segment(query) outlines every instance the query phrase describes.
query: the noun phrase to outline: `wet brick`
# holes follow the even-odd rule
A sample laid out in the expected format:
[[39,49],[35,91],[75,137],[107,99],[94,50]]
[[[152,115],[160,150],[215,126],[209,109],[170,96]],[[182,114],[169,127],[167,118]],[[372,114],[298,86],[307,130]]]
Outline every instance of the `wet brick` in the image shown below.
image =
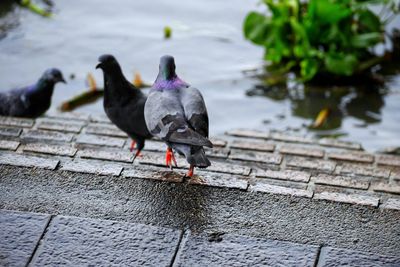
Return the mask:
[[180,231],[172,229],[122,222],[72,217],[57,216],[52,221],[41,244],[32,260],[32,266],[169,266],[173,258],[179,242]]
[[90,116],[90,121],[93,122],[107,123],[111,124],[111,122],[108,117],[104,114],[105,115],[93,114],[91,115]]
[[0,266],[27,266],[29,260],[47,225],[51,215],[22,212],[9,211],[5,210],[0,210]]
[[195,171],[195,175],[189,180],[189,184],[202,185],[210,186],[214,187],[231,188],[246,190],[248,186],[248,179],[244,177],[216,173],[200,171]]
[[224,173],[241,175],[245,176],[249,175],[251,171],[250,167],[240,165],[236,163],[231,163],[219,162],[211,161],[212,165],[205,169],[203,170],[210,171]]
[[227,141],[223,139],[219,138],[212,137],[208,139],[212,142],[214,148],[215,147],[226,147],[227,143]]
[[351,204],[362,205],[377,207],[379,203],[379,198],[364,195],[356,194],[349,194],[330,192],[322,192],[320,193],[315,193],[314,195],[314,199],[333,201],[338,202]]
[[357,143],[350,142],[344,141],[339,140],[330,138],[323,138],[319,140],[318,143],[323,146],[334,147],[347,149],[360,150],[362,149],[361,144]]
[[32,127],[34,123],[34,120],[32,119],[21,118],[11,117],[6,117],[0,116],[0,125],[7,126],[12,126],[28,128]]
[[313,178],[315,184],[331,185],[349,188],[362,189],[368,189],[369,185],[369,182],[355,177],[337,176],[323,174],[319,174]]
[[39,130],[30,130],[27,132],[22,134],[22,139],[30,141],[30,140],[37,141],[47,141],[66,142],[70,142],[74,136],[74,134],[70,133],[65,133],[53,131]]
[[372,187],[373,191],[380,192],[398,194],[400,194],[400,185],[398,184],[392,184],[386,183],[380,182],[382,183],[372,183],[371,185],[371,189]]
[[108,136],[121,137],[127,137],[127,134],[122,131],[115,126],[111,124],[99,123],[91,123],[85,128],[85,132],[89,134],[104,135]]
[[264,182],[259,179],[258,179],[254,185],[250,185],[250,186],[249,190],[255,192],[260,192],[273,194],[286,195],[299,197],[303,197],[310,198],[313,196],[313,192],[308,190],[293,188],[288,187],[269,184]]
[[18,147],[20,144],[20,143],[16,141],[0,140],[0,149],[8,150],[12,150],[15,151]]
[[[167,146],[164,142],[152,140],[146,140],[145,142],[145,146],[143,150],[145,151],[149,151],[164,152],[165,154],[167,147]],[[129,146],[127,147],[130,147],[130,140],[128,143]]]
[[251,150],[267,152],[271,152],[275,149],[275,145],[271,143],[264,142],[246,141],[234,140],[230,145],[231,148],[242,149],[247,150]]
[[183,181],[184,174],[182,172],[178,172],[174,170],[170,170],[169,168],[160,168],[152,166],[137,166],[128,169],[124,169],[122,175],[127,178],[149,179],[154,180],[165,181],[170,182],[179,183]]
[[313,139],[308,137],[291,135],[286,134],[277,132],[275,133],[271,133],[271,134],[270,138],[275,140],[284,142],[303,143],[313,143],[316,141]]
[[400,166],[400,156],[390,155],[377,155],[376,158],[377,163],[381,165],[385,165]]
[[265,152],[244,151],[240,150],[232,150],[229,156],[230,159],[248,161],[258,162],[262,163],[273,164],[279,165],[280,164],[282,160],[282,156],[276,154]]
[[229,149],[225,148],[217,147],[216,149],[215,147],[211,149],[209,148],[205,148],[205,154],[210,157],[225,159],[227,159],[229,155],[230,151]]
[[18,137],[22,133],[22,129],[21,128],[9,127],[0,127],[0,136],[13,137]]
[[366,165],[358,164],[344,164],[338,167],[338,171],[342,174],[356,175],[371,176],[375,177],[388,178],[390,174],[390,170],[385,168],[379,167],[375,167]]
[[333,151],[327,153],[327,157],[331,159],[348,161],[352,161],[366,163],[372,163],[374,159],[373,155],[362,152],[354,151],[337,151],[333,152]]
[[73,157],[76,153],[77,149],[71,146],[67,145],[52,144],[40,143],[28,143],[23,147],[23,151],[40,153],[56,155]]
[[121,139],[121,138],[102,136],[89,134],[82,134],[77,138],[76,143],[79,144],[95,145],[102,146],[119,147],[123,147],[125,143],[125,139]]
[[46,113],[46,118],[50,118],[60,120],[70,120],[75,122],[79,121],[83,121],[84,122],[88,121],[90,116],[89,115],[85,113],[71,112],[65,112],[51,111]]
[[386,209],[400,210],[400,199],[397,199],[391,198],[389,199],[384,203],[380,205],[381,208]]
[[374,254],[362,251],[349,250],[345,249],[328,247],[322,247],[320,255],[320,259],[317,266],[320,267],[326,267],[349,266],[363,266],[374,267],[372,266],[381,267],[391,267],[400,266],[400,257],[386,256]]
[[317,258],[318,250],[317,246],[298,244],[289,242],[249,237],[221,233],[217,235],[193,234],[191,233],[184,242],[184,244],[177,256],[174,266],[283,266],[287,267],[296,266],[313,266]]
[[80,150],[79,151],[77,155],[78,156],[82,158],[95,159],[107,160],[112,161],[126,162],[130,163],[133,162],[134,153],[133,153],[128,150],[112,150],[84,148]]
[[256,177],[261,177],[277,179],[292,181],[301,182],[308,182],[310,179],[311,174],[306,172],[301,171],[285,170],[281,171],[265,170],[257,170]]
[[269,137],[269,133],[265,132],[258,131],[252,130],[241,129],[237,129],[235,130],[229,131],[225,134],[233,136],[251,138],[264,139],[268,139]]
[[84,124],[83,122],[77,123],[79,122],[75,122],[64,120],[53,120],[45,119],[47,120],[42,120],[38,122],[37,127],[38,129],[47,130],[63,131],[64,132],[79,133],[81,130]]
[[7,165],[17,166],[22,167],[33,167],[42,168],[46,169],[53,170],[58,166],[59,160],[49,159],[35,156],[31,156],[13,153],[1,153],[0,151],[0,164]]
[[280,147],[279,152],[285,154],[289,154],[301,156],[315,157],[322,158],[324,155],[324,150],[315,148],[301,146],[289,145],[282,145],[284,146]]
[[336,164],[335,162],[331,161],[315,159],[304,158],[298,157],[293,157],[288,159],[286,164],[287,166],[300,168],[313,169],[331,173],[332,172],[334,171]]
[[94,161],[90,160],[76,159],[73,161],[66,162],[62,165],[61,170],[82,173],[87,173],[101,175],[106,175],[119,176],[121,173],[123,168],[120,166],[112,163],[108,164],[101,162]]

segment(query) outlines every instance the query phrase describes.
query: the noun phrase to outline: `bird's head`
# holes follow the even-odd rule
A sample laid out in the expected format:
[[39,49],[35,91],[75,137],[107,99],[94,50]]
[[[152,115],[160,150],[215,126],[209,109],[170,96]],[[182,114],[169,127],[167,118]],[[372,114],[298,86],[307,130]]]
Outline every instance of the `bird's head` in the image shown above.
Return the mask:
[[159,73],[163,79],[170,80],[176,77],[175,68],[176,68],[175,65],[174,59],[173,57],[169,55],[166,55],[160,58]]
[[64,79],[62,74],[60,70],[55,68],[51,68],[51,69],[46,70],[43,76],[43,77],[46,81],[54,83],[54,84],[58,82],[66,83],[65,79]]
[[112,69],[117,66],[119,66],[119,65],[117,61],[113,55],[107,54],[103,54],[105,55],[100,56],[98,60],[99,62],[97,66],[96,65],[96,69],[102,69],[103,71]]

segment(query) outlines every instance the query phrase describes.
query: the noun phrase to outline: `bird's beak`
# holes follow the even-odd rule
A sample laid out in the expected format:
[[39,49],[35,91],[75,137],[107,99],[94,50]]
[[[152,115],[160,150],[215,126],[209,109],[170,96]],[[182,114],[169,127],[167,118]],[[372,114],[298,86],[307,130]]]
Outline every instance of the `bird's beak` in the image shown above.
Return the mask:
[[98,69],[102,67],[102,63],[99,63],[96,67],[96,69]]
[[65,84],[67,83],[63,77],[61,77],[59,81]]

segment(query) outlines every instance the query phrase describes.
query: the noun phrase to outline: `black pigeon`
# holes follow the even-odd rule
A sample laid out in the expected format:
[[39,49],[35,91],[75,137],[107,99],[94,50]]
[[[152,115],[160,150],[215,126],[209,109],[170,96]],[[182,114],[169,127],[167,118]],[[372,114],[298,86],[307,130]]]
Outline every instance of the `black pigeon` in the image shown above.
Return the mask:
[[60,70],[53,68],[46,70],[37,83],[26,87],[11,90],[7,92],[0,93],[0,115],[31,118],[35,118],[40,116],[48,110],[51,104],[51,99],[54,87],[57,82],[61,82],[65,83],[65,81]]
[[145,144],[145,140],[152,137],[147,129],[144,118],[144,107],[147,96],[125,79],[120,66],[114,56],[105,54],[99,57],[99,64],[95,67],[103,69],[104,79],[104,100],[103,104],[105,112],[110,120],[120,129],[128,134],[129,137],[133,139],[131,146],[131,152],[136,143],[137,151],[134,158],[135,158],[139,155]]
[[190,166],[187,176],[191,177],[195,167],[205,168],[211,165],[204,151],[203,146],[212,147],[212,143],[208,139],[209,124],[207,110],[202,96],[199,90],[189,85],[183,81],[176,75],[174,59],[172,56],[163,56],[160,61],[159,72],[158,76],[149,94],[145,107],[145,117],[147,126],[151,133],[166,142],[168,146],[166,157],[167,166],[172,167],[171,158],[176,166],[176,161],[173,154],[172,149],[185,156]]

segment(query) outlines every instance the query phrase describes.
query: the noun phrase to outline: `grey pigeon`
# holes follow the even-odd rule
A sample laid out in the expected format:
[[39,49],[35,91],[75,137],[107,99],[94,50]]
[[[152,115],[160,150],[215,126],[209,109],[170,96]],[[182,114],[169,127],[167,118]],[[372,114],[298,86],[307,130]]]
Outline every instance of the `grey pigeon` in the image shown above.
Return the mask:
[[0,93],[0,115],[31,118],[35,118],[40,116],[48,110],[51,104],[51,98],[53,93],[54,87],[57,82],[61,82],[65,83],[65,81],[60,70],[53,68],[46,70],[37,83],[26,87],[11,90],[7,92]]
[[167,55],[160,58],[159,73],[155,82],[152,87],[145,105],[145,118],[147,127],[151,134],[165,141],[168,147],[166,155],[166,165],[172,168],[171,158],[176,166],[176,161],[172,151],[174,150],[185,157],[190,166],[187,176],[191,178],[195,167],[205,168],[211,165],[204,151],[203,146],[212,147],[212,143],[208,139],[209,126],[207,110],[202,96],[199,90],[191,86],[179,78],[175,72],[175,63],[173,57]]
[[146,100],[146,95],[125,79],[120,66],[114,56],[105,54],[99,57],[99,64],[95,67],[103,69],[104,79],[104,100],[103,104],[105,112],[110,120],[120,129],[126,133],[132,138],[131,151],[136,143],[137,151],[134,158],[135,158],[139,155],[145,144],[145,140],[152,137],[147,129],[144,118],[144,107]]

